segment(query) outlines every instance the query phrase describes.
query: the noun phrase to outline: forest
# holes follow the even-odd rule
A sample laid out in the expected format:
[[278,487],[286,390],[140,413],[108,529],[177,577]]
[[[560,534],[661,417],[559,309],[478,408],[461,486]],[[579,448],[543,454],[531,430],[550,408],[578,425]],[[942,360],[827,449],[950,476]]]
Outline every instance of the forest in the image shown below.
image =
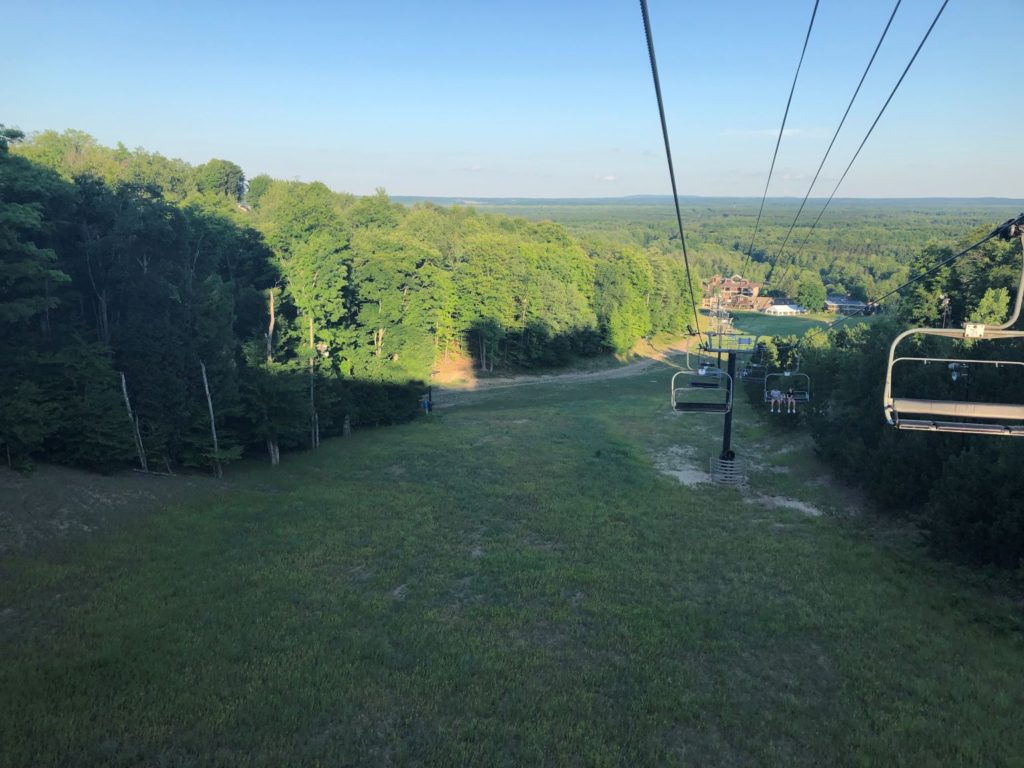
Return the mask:
[[679,259],[655,248],[571,235],[560,225],[425,203],[408,207],[392,202],[383,190],[366,198],[333,192],[322,184],[247,177],[239,166],[221,158],[196,166],[140,149],[104,147],[82,131],[46,132],[27,137],[8,127],[0,144],[0,349],[6,361],[0,399],[0,440],[8,466],[27,468],[34,459],[107,471],[132,464],[156,472],[191,466],[221,473],[223,464],[260,451],[276,464],[283,450],[318,447],[320,439],[358,427],[397,423],[415,416],[435,363],[454,355],[471,355],[480,371],[558,365],[574,357],[627,351],[641,336],[681,332],[693,318]]

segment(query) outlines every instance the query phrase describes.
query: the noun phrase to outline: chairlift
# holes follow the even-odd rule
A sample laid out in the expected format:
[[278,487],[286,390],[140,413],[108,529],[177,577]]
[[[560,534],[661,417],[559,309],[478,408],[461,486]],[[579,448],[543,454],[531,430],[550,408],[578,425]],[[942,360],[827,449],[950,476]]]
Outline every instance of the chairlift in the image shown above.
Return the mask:
[[706,347],[702,341],[697,346],[696,351],[692,351],[689,344],[686,349],[686,367],[688,371],[695,372],[707,367],[719,368],[717,359],[708,354]]
[[741,368],[739,373],[741,380],[750,383],[754,383],[763,384],[768,373],[767,360],[767,348],[764,342],[758,339],[756,343],[751,357],[747,363]]
[[733,393],[732,379],[727,373],[716,367],[708,366],[694,370],[678,371],[671,379],[671,403],[675,412],[725,414],[731,410]]
[[1024,361],[1014,360],[969,359],[930,357],[897,356],[898,345],[910,336],[937,336],[954,339],[996,342],[1024,338],[1024,331],[1011,329],[1019,319],[1024,298],[1024,227],[1018,222],[1007,222],[1002,232],[1004,238],[1020,237],[1022,242],[1022,270],[1013,312],[1008,321],[1002,324],[966,323],[963,328],[912,328],[898,335],[891,345],[883,395],[883,408],[887,422],[898,429],[919,431],[1010,436],[1024,436],[1024,403],[1002,403],[899,397],[893,395],[893,373],[896,366],[903,363],[944,364],[955,382],[967,374],[968,368],[982,370],[981,366],[990,366],[994,369],[1024,367]]
[[708,341],[703,345],[706,351],[712,353],[723,353],[752,354],[756,351],[757,339],[755,335],[734,331],[710,331],[705,333]]
[[743,366],[740,370],[739,375],[742,380],[749,383],[764,383],[768,373],[767,368],[764,364],[756,363],[752,361]]
[[811,399],[811,383],[809,375],[805,373],[801,373],[797,370],[784,370],[770,373],[766,375],[764,385],[764,403],[771,404],[771,391],[777,389],[785,394],[792,390],[792,398],[797,403],[808,403]]

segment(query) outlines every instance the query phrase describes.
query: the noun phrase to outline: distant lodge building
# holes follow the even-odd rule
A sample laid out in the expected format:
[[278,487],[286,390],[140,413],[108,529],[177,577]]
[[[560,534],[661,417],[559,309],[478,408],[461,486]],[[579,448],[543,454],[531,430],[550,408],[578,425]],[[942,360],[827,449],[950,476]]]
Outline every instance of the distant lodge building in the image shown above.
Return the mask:
[[826,299],[825,306],[826,310],[832,313],[848,315],[867,313],[868,305],[864,302],[845,296],[828,295]]
[[701,303],[701,309],[714,309],[718,308],[727,309],[759,311],[772,304],[772,299],[758,296],[762,285],[746,279],[739,275],[724,277],[716,275],[710,279],[702,282],[703,296]]

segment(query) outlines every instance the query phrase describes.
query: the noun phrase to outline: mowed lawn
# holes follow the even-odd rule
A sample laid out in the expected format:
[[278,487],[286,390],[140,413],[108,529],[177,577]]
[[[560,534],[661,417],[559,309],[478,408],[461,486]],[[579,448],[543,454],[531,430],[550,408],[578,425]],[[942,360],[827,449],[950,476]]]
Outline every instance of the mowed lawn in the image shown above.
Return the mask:
[[[823,328],[829,323],[835,321],[838,316],[832,315],[796,316],[784,317],[771,316],[758,312],[736,311],[732,313],[735,327],[747,333],[766,336],[787,336],[792,335],[801,336],[813,328]],[[857,318],[855,322],[865,322],[865,318]]]
[[735,447],[752,465],[748,491],[682,484],[666,471],[701,470],[715,447],[720,420],[668,412],[668,366],[629,377],[567,385],[545,384],[464,397],[407,426],[356,433],[312,453],[288,454],[278,472],[256,464],[233,468],[224,484],[206,483],[193,500],[0,563],[0,765],[7,766],[745,765],[1020,765],[1024,755],[1024,639],[1020,606],[971,585],[978,579],[922,555],[903,528],[881,525],[823,477],[804,439],[740,401]]

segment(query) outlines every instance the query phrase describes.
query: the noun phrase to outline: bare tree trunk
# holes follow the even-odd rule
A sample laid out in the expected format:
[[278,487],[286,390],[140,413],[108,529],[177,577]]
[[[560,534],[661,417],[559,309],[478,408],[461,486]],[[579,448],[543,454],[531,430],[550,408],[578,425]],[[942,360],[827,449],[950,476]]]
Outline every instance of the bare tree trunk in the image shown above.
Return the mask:
[[310,374],[309,385],[309,389],[311,413],[311,448],[318,448],[320,443],[319,436],[318,416],[315,403],[315,362],[314,329],[312,316],[310,314],[309,321],[309,343],[311,351],[311,355],[309,361],[309,370]]
[[278,466],[280,462],[280,456],[279,447],[276,440],[268,437],[266,440],[271,466]]
[[99,325],[101,341],[109,346],[110,343],[110,327],[108,315],[108,308],[105,287],[98,295]]
[[449,358],[449,339],[446,338],[445,340],[443,358],[444,362],[448,362]]
[[138,418],[132,411],[126,385],[126,378],[124,372],[120,373],[122,386],[122,390],[128,417],[133,429],[133,434],[141,469],[148,472],[148,464],[140,432]]
[[269,321],[266,341],[267,353],[267,362],[273,362],[273,336],[275,329],[276,322],[275,301],[274,289],[272,286],[269,292]]
[[42,330],[45,337],[49,338],[51,326],[49,308],[50,310],[49,278],[47,278],[44,283],[45,287],[45,295],[46,303],[44,313],[43,326]]
[[486,372],[487,368],[486,347],[486,340],[481,332],[480,340],[481,360],[481,370]]
[[351,425],[350,416],[346,414],[344,418],[342,436],[349,436],[351,433]]
[[214,449],[214,461],[217,478],[223,478],[222,466],[220,461],[219,446],[216,428],[214,411],[205,364],[201,360],[200,362],[205,392],[207,400],[209,413],[211,430]]

